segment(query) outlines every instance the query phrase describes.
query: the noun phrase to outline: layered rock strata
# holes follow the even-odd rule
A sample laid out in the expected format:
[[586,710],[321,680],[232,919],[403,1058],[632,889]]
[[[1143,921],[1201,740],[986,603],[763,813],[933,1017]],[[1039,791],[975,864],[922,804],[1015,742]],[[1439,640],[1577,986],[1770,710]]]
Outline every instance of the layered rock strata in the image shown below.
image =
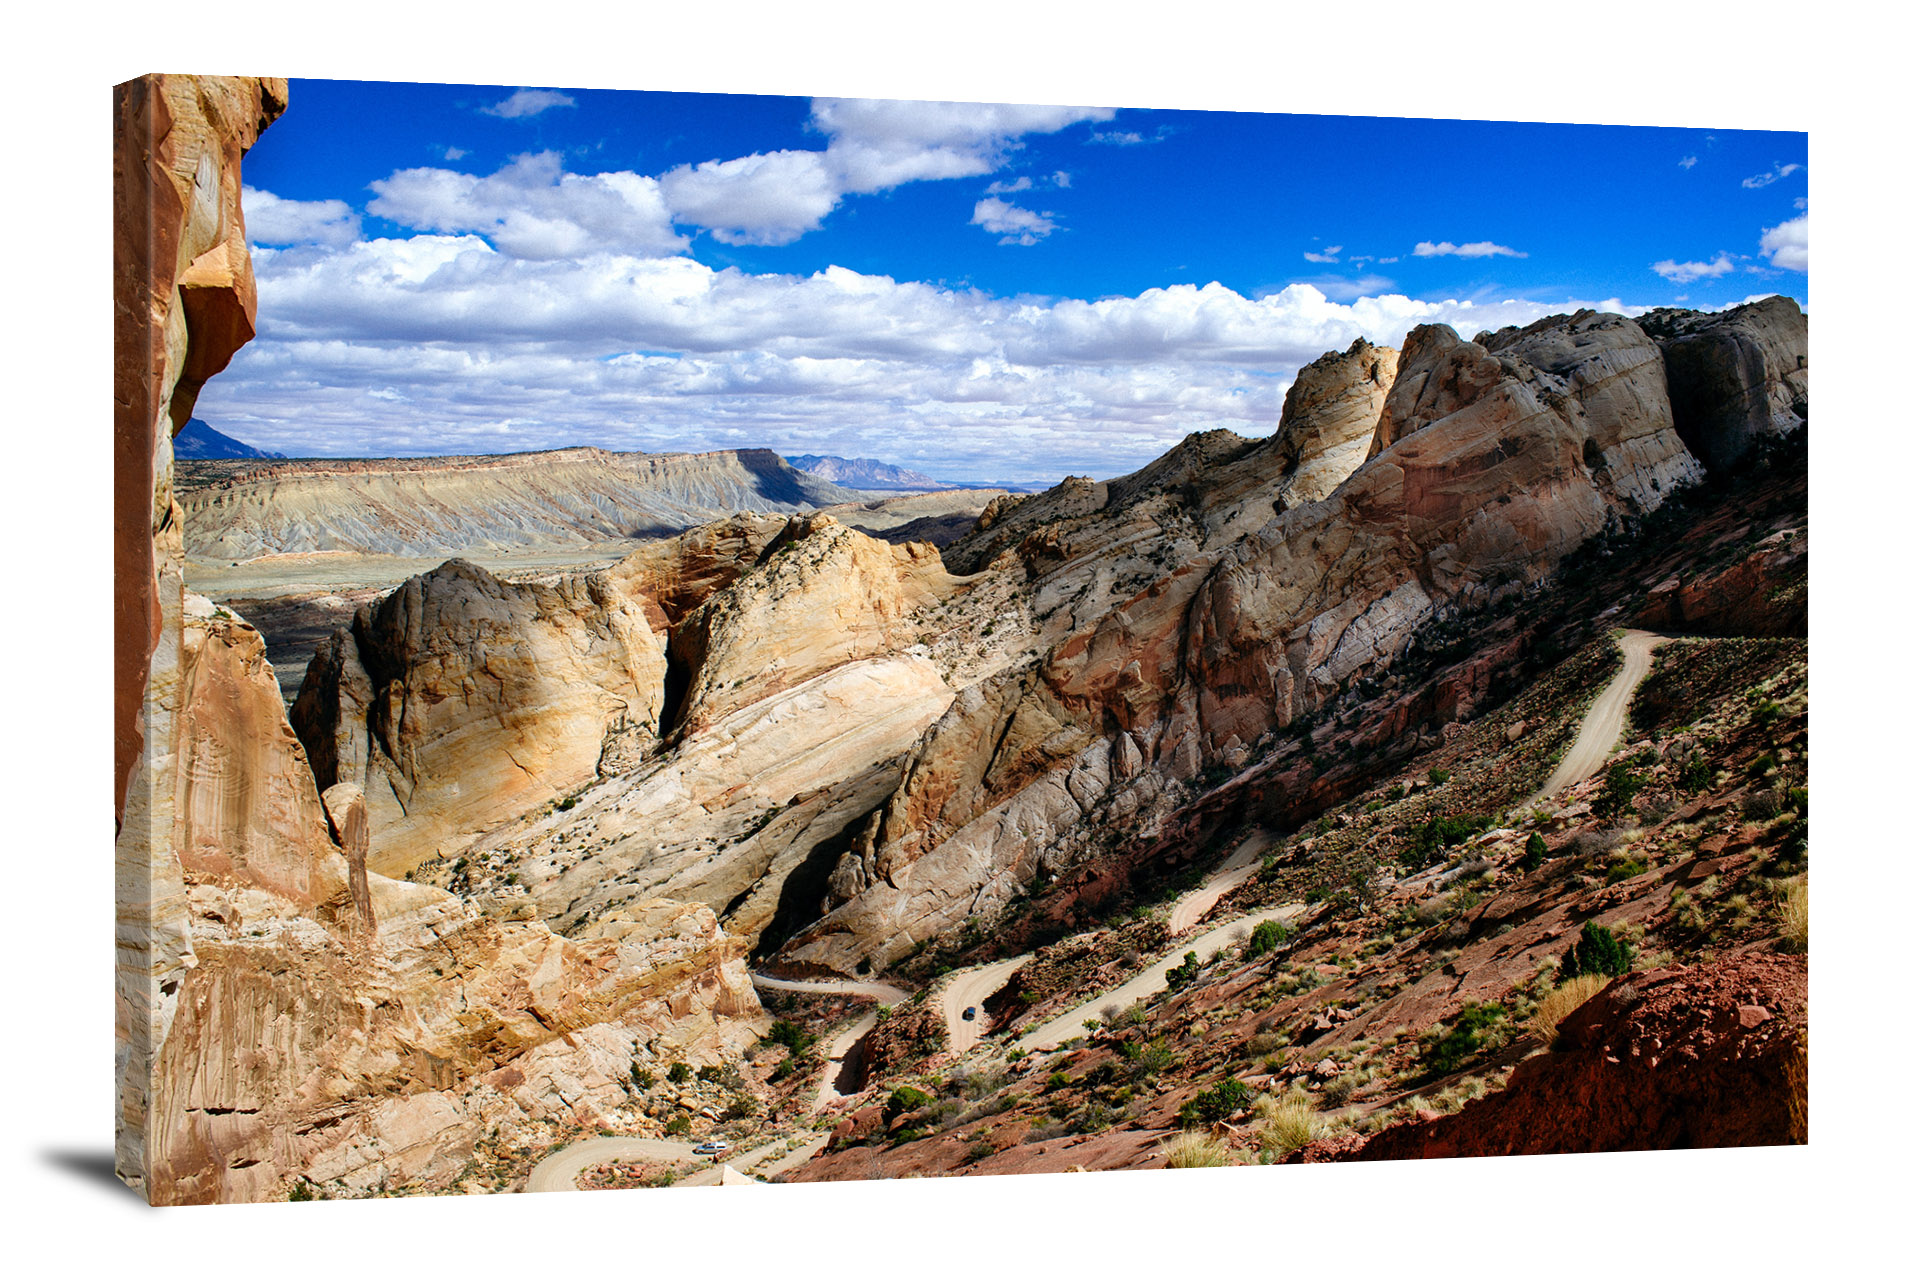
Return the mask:
[[[284,81],[156,76],[116,89],[116,584],[131,625],[116,637],[117,966],[116,971],[117,1172],[158,1204],[276,1198],[294,1177],[364,1194],[403,1179],[444,1186],[459,1173],[480,1133],[493,1127],[601,1122],[629,1104],[622,1079],[639,1060],[721,1061],[751,1039],[759,1011],[737,941],[721,933],[708,907],[655,899],[626,903],[567,940],[538,923],[368,869],[381,806],[349,782],[321,792],[284,711],[257,631],[183,588],[180,506],[173,500],[170,437],[188,417],[196,390],[251,332],[252,293],[239,210],[239,156],[286,102]],[[394,606],[387,641],[456,677],[458,695],[484,699],[499,682],[482,659],[465,668],[453,637],[500,625],[527,601],[506,591],[481,592],[488,608],[433,615],[418,596]],[[602,627],[599,653],[661,657],[637,609],[630,636]],[[559,629],[577,597],[560,588],[532,598],[544,625]],[[408,699],[403,713],[457,735],[463,728]]]

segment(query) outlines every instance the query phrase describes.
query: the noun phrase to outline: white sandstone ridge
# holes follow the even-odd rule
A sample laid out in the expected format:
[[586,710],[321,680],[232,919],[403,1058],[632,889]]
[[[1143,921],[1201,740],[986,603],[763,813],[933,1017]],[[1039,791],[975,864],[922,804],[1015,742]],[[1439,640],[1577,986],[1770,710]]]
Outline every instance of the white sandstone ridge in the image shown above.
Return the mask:
[[769,449],[747,449],[697,453],[646,454],[575,448],[513,455],[404,459],[199,462],[182,468],[180,490],[188,557],[209,561],[238,561],[269,555],[336,551],[418,557],[468,555],[531,548],[584,547],[626,539],[668,536],[739,511],[790,513],[861,500],[861,495],[795,469]]

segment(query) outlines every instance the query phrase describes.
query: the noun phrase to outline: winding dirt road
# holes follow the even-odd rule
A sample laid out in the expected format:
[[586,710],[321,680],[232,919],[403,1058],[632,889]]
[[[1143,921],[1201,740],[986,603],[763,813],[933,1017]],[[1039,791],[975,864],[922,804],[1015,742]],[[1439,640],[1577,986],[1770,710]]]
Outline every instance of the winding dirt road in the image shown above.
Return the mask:
[[[588,1169],[607,1162],[640,1160],[678,1162],[708,1159],[694,1154],[694,1144],[642,1138],[602,1137],[575,1143],[542,1159],[529,1174],[527,1190],[531,1192],[577,1191],[576,1179]],[[829,1134],[817,1134],[789,1154],[787,1135],[719,1162],[712,1162],[690,1175],[675,1181],[674,1186],[720,1185],[725,1168],[748,1173],[763,1179],[801,1164],[826,1144]]]
[[[943,994],[943,1006],[950,1049],[956,1057],[962,1055],[982,1038],[988,1021],[981,1005],[1010,981],[1013,974],[1034,957],[1032,952],[957,974]],[[976,1020],[966,1021],[962,1015],[969,1006],[977,1009]]]
[[1261,857],[1278,839],[1271,831],[1255,828],[1205,883],[1176,901],[1168,920],[1168,930],[1176,937],[1195,924],[1222,898],[1252,877],[1259,869]]
[[1084,1020],[1102,1017],[1102,1011],[1109,1006],[1124,1008],[1166,990],[1166,971],[1180,964],[1186,952],[1194,952],[1202,965],[1252,931],[1255,926],[1269,920],[1291,921],[1307,911],[1307,904],[1295,903],[1235,918],[1193,938],[1180,942],[1127,982],[1061,1014],[1022,1035],[1016,1043],[1019,1048],[1030,1050],[1050,1049],[1085,1033]]
[[[868,996],[885,1005],[892,1005],[908,999],[912,993],[886,983],[845,980],[800,981],[778,979],[758,974],[752,974],[753,985],[762,989],[810,994],[846,994]],[[812,1110],[818,1112],[843,1095],[836,1088],[847,1057],[859,1041],[878,1024],[877,1006],[844,1030],[829,1043],[826,1053],[826,1066]]]
[[1522,808],[1595,775],[1606,762],[1622,733],[1634,690],[1651,670],[1653,650],[1669,638],[1640,630],[1627,630],[1618,640],[1624,659],[1620,670],[1588,709],[1575,741],[1542,788],[1522,804]]

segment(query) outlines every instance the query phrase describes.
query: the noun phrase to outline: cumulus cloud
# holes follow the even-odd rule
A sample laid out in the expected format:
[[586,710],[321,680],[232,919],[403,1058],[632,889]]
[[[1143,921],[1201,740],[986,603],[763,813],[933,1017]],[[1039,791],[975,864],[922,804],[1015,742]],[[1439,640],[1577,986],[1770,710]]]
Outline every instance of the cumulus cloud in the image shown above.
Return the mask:
[[1419,257],[1454,256],[1465,258],[1504,257],[1525,258],[1527,254],[1509,247],[1486,241],[1458,244],[1449,241],[1435,242],[1423,241],[1414,246],[1413,253]]
[[1684,157],[1678,162],[1678,166],[1684,169],[1690,169],[1696,165],[1699,158],[1695,155],[1689,155]]
[[498,103],[480,108],[483,113],[506,119],[530,118],[551,109],[576,106],[575,98],[554,90],[522,88]]
[[660,187],[675,220],[704,227],[725,243],[774,245],[787,244],[813,229],[839,204],[840,191],[820,152],[786,150],[677,168],[660,177]]
[[1000,237],[999,244],[1034,245],[1057,229],[1050,213],[1035,212],[989,196],[976,203],[970,223]]
[[254,244],[273,246],[316,243],[339,246],[351,243],[360,237],[361,218],[342,200],[303,201],[284,199],[272,193],[242,186],[242,208],[249,239]]
[[1322,252],[1307,251],[1302,254],[1305,260],[1316,263],[1327,264],[1340,262],[1341,245],[1333,245],[1328,247]]
[[674,231],[658,180],[628,172],[583,175],[564,173],[556,152],[520,156],[494,174],[484,178],[439,168],[406,169],[371,184],[376,194],[367,211],[410,228],[428,232],[472,233],[486,236],[503,253],[522,258],[553,259],[600,253],[669,254],[685,250],[688,241]]
[[1803,215],[1764,230],[1759,242],[1760,249],[1774,267],[1801,272],[1808,271],[1808,216]]
[[1219,284],[1174,286],[1099,301],[1006,299],[832,267],[803,277],[711,268],[687,256],[599,253],[571,259],[515,254],[470,231],[260,250],[261,334],[202,395],[203,417],[262,446],[288,452],[352,455],[518,450],[577,443],[656,451],[753,446],[890,458],[950,479],[1056,479],[1067,473],[1119,474],[1148,462],[1189,432],[1224,427],[1249,435],[1270,434],[1294,371],[1359,336],[1396,345],[1416,323],[1445,322],[1468,334],[1604,301],[1424,301],[1384,292],[1338,300],[1340,287],[1384,288],[1383,279],[1294,286],[1254,299]]
[[1687,284],[1699,279],[1715,279],[1727,274],[1735,269],[1735,263],[1727,254],[1721,253],[1712,262],[1665,260],[1651,264],[1651,269],[1671,282],[1677,284]]

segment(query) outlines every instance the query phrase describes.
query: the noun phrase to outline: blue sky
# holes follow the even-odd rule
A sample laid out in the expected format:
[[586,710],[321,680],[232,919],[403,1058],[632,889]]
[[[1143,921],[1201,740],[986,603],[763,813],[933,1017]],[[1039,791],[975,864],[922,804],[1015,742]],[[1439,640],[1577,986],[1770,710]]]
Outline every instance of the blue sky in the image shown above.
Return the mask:
[[340,456],[505,451],[573,444],[652,450],[746,447],[880,457],[951,479],[1053,480],[1066,473],[1116,474],[1145,463],[1192,430],[1270,433],[1295,369],[1356,336],[1397,344],[1412,325],[1441,320],[1468,334],[1586,305],[1626,311],[1671,304],[1715,308],[1775,292],[1806,302],[1806,134],[1045,106],[1036,107],[294,80],[290,108],[245,159],[246,210],[260,284],[261,334],[203,394],[198,414],[229,434],[284,453]]

